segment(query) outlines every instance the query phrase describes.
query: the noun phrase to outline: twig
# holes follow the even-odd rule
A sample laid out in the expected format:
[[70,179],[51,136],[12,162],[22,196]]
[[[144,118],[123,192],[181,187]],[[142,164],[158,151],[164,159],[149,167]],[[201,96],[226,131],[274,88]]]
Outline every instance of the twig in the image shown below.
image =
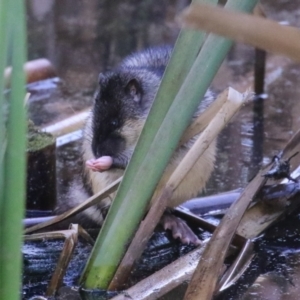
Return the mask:
[[263,49],[271,52],[285,55],[297,61],[300,61],[300,30],[296,28],[281,25],[274,21],[264,19],[260,17],[252,16],[243,13],[235,12],[212,6],[203,4],[193,4],[183,12],[181,16],[181,20],[185,26],[203,30],[234,39],[241,42],[249,44],[255,47]]
[[62,221],[88,208],[98,203],[102,200],[107,197],[113,192],[116,190],[122,179],[122,177],[120,177],[120,178],[98,193],[89,198],[85,201],[76,207],[69,210],[62,214],[57,216],[50,220],[43,223],[38,224],[34,226],[30,227],[25,230],[25,234],[31,233]]

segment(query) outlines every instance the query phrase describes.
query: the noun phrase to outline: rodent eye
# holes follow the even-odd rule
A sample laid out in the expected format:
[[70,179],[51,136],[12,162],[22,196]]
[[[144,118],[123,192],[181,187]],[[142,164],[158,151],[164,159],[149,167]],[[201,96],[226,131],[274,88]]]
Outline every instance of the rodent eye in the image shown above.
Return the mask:
[[117,128],[119,125],[119,121],[117,119],[113,119],[110,123],[110,124],[113,128]]

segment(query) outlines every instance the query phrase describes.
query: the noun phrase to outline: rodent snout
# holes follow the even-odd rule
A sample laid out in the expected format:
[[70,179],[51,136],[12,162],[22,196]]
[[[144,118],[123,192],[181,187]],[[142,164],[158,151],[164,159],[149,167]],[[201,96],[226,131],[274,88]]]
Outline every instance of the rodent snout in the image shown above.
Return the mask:
[[98,158],[102,156],[108,156],[115,157],[125,149],[125,141],[121,136],[114,134],[104,139],[98,138],[94,135],[92,142],[92,150],[95,157],[96,158]]

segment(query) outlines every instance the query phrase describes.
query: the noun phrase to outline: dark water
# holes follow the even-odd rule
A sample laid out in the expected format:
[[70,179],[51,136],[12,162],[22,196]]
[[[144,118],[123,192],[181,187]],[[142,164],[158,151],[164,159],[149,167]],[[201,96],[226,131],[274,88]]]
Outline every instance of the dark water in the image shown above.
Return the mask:
[[[165,44],[174,44],[179,30],[174,18],[189,1],[181,0],[145,1],[73,0],[56,1],[52,0],[28,0],[29,59],[47,57],[56,67],[58,75],[62,80],[67,101],[64,107],[64,117],[91,105],[97,81],[98,73],[111,69],[125,56],[135,51],[151,46]],[[207,188],[207,194],[225,191],[245,186],[260,165],[253,163],[254,144],[260,146],[263,162],[267,162],[284,147],[287,141],[300,128],[300,65],[280,56],[268,54],[266,68],[264,110],[264,131],[259,140],[253,140],[255,129],[251,104],[242,109],[231,124],[226,127],[218,139],[218,154],[215,170]],[[255,50],[243,44],[238,44],[233,47],[211,86],[216,91],[221,91],[230,85],[241,92],[253,84],[253,77]],[[266,259],[261,259],[258,264],[263,272],[276,269],[287,269],[286,259],[278,260],[278,257],[285,258],[292,254],[286,252],[287,244],[292,253],[297,252],[299,235],[293,228],[292,224],[297,224],[299,218],[296,214],[291,225],[276,227],[285,229],[280,236],[274,238],[274,234],[270,234],[271,239],[259,244],[260,250],[264,251]],[[267,16],[279,22],[287,22],[291,25],[300,27],[300,10],[298,1],[290,0],[263,0],[262,5]],[[66,186],[70,174],[79,169],[80,163],[74,161],[76,156],[72,150],[68,151],[68,147],[78,147],[78,143],[67,146],[60,151],[67,151],[60,154],[59,169],[61,187]],[[274,239],[281,241],[286,234],[290,236],[284,245],[271,245]],[[54,114],[48,114],[45,124],[53,122],[58,116]],[[291,161],[294,166],[300,164],[300,155]],[[223,299],[238,299],[231,295],[225,295]],[[77,153],[81,150],[76,148]],[[279,250],[284,247],[284,251]]]

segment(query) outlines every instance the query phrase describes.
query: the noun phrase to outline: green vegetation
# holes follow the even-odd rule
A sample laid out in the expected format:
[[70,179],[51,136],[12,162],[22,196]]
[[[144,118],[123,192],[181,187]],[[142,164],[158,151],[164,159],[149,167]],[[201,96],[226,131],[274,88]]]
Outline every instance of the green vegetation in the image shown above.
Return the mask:
[[25,2],[20,0],[0,0],[0,69],[3,75],[5,67],[10,63],[13,69],[11,80],[11,91],[7,97],[8,103],[5,103],[4,90],[4,79],[2,75],[0,78],[0,113],[1,111],[0,123],[0,213],[0,299],[11,300],[20,299],[21,275],[21,270],[22,262],[21,257],[22,229],[22,219],[24,211],[25,185],[25,175],[26,161],[25,157],[26,141],[26,115],[24,106],[25,90],[25,76],[23,70],[23,65],[26,57],[25,24]]
[[42,149],[47,146],[54,143],[55,140],[53,136],[49,133],[40,131],[37,127],[35,127],[32,121],[28,121],[28,129],[27,136],[28,142],[27,147],[27,151],[33,152]]

